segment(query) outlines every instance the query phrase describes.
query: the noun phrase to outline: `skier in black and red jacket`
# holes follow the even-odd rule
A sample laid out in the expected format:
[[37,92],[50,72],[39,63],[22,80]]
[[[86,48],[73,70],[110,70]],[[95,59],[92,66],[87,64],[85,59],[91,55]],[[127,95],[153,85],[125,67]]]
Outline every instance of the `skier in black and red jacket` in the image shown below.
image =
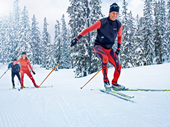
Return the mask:
[[[114,89],[125,89],[125,87],[121,85],[120,86],[117,82],[120,75],[121,70],[121,66],[118,57],[119,52],[120,54],[120,48],[122,40],[122,31],[123,27],[121,23],[117,19],[119,12],[119,6],[115,3],[113,3],[110,7],[109,16],[106,18],[101,19],[92,25],[81,32],[80,35],[71,41],[71,47],[75,45],[81,37],[85,36],[88,33],[96,29],[97,29],[97,36],[94,45],[94,52],[101,58],[102,62],[102,70],[104,83],[104,87],[107,89],[113,88]],[[113,77],[112,84],[111,86],[107,75],[108,71],[108,64],[107,66],[108,61],[115,67],[115,71]],[[115,42],[116,36],[117,38],[117,49],[115,53],[112,48],[112,47]]]

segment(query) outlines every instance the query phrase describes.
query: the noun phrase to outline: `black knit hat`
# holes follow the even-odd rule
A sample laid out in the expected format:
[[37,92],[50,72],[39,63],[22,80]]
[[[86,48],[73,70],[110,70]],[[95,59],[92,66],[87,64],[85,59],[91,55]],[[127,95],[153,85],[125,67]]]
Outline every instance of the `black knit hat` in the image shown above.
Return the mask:
[[22,52],[22,56],[24,53],[26,56],[26,52]]
[[16,57],[15,59],[14,57],[13,61],[17,61]]
[[110,5],[110,8],[109,13],[113,11],[118,12],[119,12],[119,7],[116,3],[112,3],[114,4]]

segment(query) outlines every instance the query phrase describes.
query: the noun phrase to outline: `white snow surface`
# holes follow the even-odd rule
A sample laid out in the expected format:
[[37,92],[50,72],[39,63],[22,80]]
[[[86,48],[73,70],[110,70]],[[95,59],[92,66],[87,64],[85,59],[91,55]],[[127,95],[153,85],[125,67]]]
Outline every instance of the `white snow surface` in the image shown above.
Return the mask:
[[[25,89],[18,91],[17,89],[9,90],[12,86],[11,79],[11,73],[9,70],[0,80],[0,127],[170,127],[170,92],[131,92],[124,91],[122,93],[135,96],[135,98],[131,99],[133,102],[124,100],[120,98],[100,92],[99,89],[103,89],[102,73],[101,72],[82,89],[80,89],[94,74],[88,76],[83,78],[74,78],[74,70],[61,70],[53,72],[41,86],[48,86],[53,85],[53,88],[43,88]],[[165,64],[140,67],[126,69],[122,69],[121,75],[119,81],[119,83],[129,88],[140,88],[163,89],[170,89],[170,63]],[[41,83],[51,70],[46,70],[37,66],[33,67],[36,74],[34,77],[37,84]],[[33,86],[31,81],[25,74],[24,81],[24,86]],[[0,76],[4,73],[8,66],[0,64]],[[114,68],[109,68],[109,79],[112,80],[113,76]],[[16,87],[19,87],[17,78],[15,76],[15,81]]]

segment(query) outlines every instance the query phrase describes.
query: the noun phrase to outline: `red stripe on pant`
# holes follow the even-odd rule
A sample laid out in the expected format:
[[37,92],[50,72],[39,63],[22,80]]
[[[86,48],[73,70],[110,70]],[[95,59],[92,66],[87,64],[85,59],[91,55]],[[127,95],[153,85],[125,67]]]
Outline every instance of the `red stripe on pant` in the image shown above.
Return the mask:
[[37,86],[33,77],[30,71],[28,70],[22,70],[20,71],[21,79],[21,87],[22,87],[25,85],[23,84],[24,80],[24,74],[26,73],[28,76],[32,81],[35,87],[36,86]]
[[113,77],[112,84],[117,84],[118,79],[120,75],[121,70],[121,66],[119,60],[117,56],[113,50],[114,49],[106,49],[99,45],[95,45],[97,46],[94,46],[94,52],[101,58],[102,62],[102,66],[103,80],[105,81],[109,81],[107,74],[108,72],[108,65],[107,67],[108,60],[115,68],[115,69]]

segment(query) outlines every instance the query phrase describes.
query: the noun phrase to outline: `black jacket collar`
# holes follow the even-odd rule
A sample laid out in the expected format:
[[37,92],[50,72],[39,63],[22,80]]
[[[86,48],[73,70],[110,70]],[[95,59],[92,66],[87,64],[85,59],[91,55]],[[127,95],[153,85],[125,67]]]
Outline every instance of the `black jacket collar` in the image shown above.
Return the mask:
[[110,25],[111,25],[117,20],[114,21],[110,20],[109,16],[108,18],[107,18]]

